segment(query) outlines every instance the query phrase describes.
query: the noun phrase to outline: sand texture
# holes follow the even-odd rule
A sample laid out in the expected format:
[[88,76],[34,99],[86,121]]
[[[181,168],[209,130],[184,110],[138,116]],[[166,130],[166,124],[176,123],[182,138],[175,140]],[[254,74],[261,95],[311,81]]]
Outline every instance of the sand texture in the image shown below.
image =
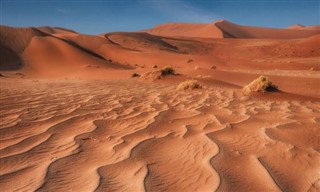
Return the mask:
[[319,127],[320,119],[320,101],[305,101],[274,99],[249,99],[240,95],[237,91],[229,88],[222,89],[214,86],[196,91],[176,91],[175,86],[165,83],[146,83],[138,80],[124,81],[108,81],[36,82],[28,81],[12,90],[5,86],[1,87],[1,165],[1,191],[30,191],[34,190],[45,191],[155,191],[238,191],[316,191],[320,189],[320,153]]

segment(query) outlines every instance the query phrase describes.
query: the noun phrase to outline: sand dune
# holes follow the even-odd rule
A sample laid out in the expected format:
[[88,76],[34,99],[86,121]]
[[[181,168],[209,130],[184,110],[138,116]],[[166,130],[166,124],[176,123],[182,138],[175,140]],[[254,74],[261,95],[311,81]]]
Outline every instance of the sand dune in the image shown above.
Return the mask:
[[[18,70],[25,74],[33,76],[52,77],[61,77],[70,74],[80,75],[90,70],[99,68],[106,69],[112,68],[115,69],[125,69],[129,67],[119,64],[113,63],[88,48],[83,47],[72,41],[60,35],[76,35],[78,34],[66,30],[66,33],[60,31],[65,29],[57,28],[49,28],[48,30],[32,28],[16,28],[1,26],[1,33],[0,46],[3,56],[1,60],[1,70],[8,71],[13,71]],[[53,36],[49,33],[59,33]],[[50,29],[55,30],[56,31],[47,31]],[[50,32],[46,33],[42,31]]]
[[150,29],[144,30],[142,31],[152,34],[162,36],[184,37],[193,37],[212,38],[222,38],[224,37],[223,32],[214,24],[216,23],[207,24],[203,24],[183,23],[170,23],[166,24],[162,24]]
[[[48,75],[48,71],[55,77],[64,76],[72,71],[82,71],[81,67],[87,66],[91,69],[96,68],[109,68],[122,69],[146,67],[150,67],[156,64],[161,67],[169,64],[185,68],[193,68],[197,66],[208,68],[215,66],[222,68],[261,69],[291,69],[308,70],[312,68],[318,69],[317,62],[320,54],[319,41],[318,35],[303,39],[281,40],[254,39],[250,40],[240,39],[223,39],[179,38],[165,37],[143,33],[111,33],[98,36],[84,35],[70,32],[51,34],[45,33],[35,28],[28,28],[18,29],[6,27],[2,27],[2,32],[4,35],[1,41],[1,48],[4,56],[1,60],[1,69],[8,71],[20,70],[19,72],[29,76],[35,74],[44,77]],[[235,25],[225,21],[218,21],[214,25],[221,25],[229,27]],[[187,30],[187,28],[178,28],[180,32]],[[263,34],[264,32],[259,29],[256,33]],[[52,70],[46,70],[56,65]],[[187,32],[184,34],[192,34],[192,32]],[[313,31],[308,30],[305,34]],[[199,26],[194,29],[201,29]],[[268,65],[261,65],[262,62]],[[43,54],[39,54],[40,49]],[[80,76],[84,72],[79,72]],[[93,70],[87,70],[89,73]],[[22,41],[18,41],[19,37]],[[175,64],[171,64],[173,60]],[[290,65],[285,63],[290,62]]]
[[224,21],[216,23],[216,26],[223,31],[224,35],[224,37],[235,38],[243,38],[248,39],[246,38],[265,39],[289,39],[304,38],[319,34],[320,32],[319,30],[309,30],[289,29],[285,29],[265,28],[259,27],[243,26],[232,23],[225,20]]
[[[288,39],[303,38],[312,36],[320,33],[319,26],[304,27],[300,27],[294,26],[287,29],[283,29],[267,28],[246,26],[238,25],[225,20],[218,20],[218,21],[208,24],[177,23],[171,23],[167,24],[159,25],[153,28],[149,29],[143,31],[151,34],[163,36],[180,37],[190,37],[213,38],[228,38],[251,39]],[[309,29],[307,30],[301,30],[303,29]]]
[[[210,24],[165,24],[144,32],[127,33],[123,32],[102,34],[98,36],[79,34],[71,30],[47,27],[33,28],[19,28],[1,27],[0,46],[1,61],[0,66],[0,191],[202,191],[320,191],[320,108],[320,75],[319,71],[320,45],[318,32],[303,26],[294,26],[289,29],[271,29],[241,26],[223,20]],[[246,96],[241,93],[242,88],[261,75],[267,76],[279,88],[278,92],[258,93]],[[177,90],[177,86],[183,81],[193,79],[200,83],[203,89],[189,90]],[[159,79],[145,78],[149,74],[162,74],[161,69],[169,64],[175,71],[175,75],[163,76]],[[133,78],[134,73],[142,76]]]
[[296,29],[311,30],[320,30],[320,26],[315,25],[313,26],[306,26],[298,24],[290,26],[289,25],[288,29]]
[[22,68],[24,62],[20,55],[30,43],[32,38],[38,36],[46,36],[46,34],[40,31],[35,28],[16,28],[4,26],[0,26],[0,40],[1,58],[0,69],[3,70],[17,70]]
[[[103,59],[98,58],[71,45],[58,39],[51,37],[44,38],[33,38],[31,43],[23,53],[24,58],[30,63],[29,67],[39,75],[45,76],[69,74],[85,68],[88,70],[91,68],[115,68],[120,67],[110,62]],[[41,54],[38,54],[40,50]]]

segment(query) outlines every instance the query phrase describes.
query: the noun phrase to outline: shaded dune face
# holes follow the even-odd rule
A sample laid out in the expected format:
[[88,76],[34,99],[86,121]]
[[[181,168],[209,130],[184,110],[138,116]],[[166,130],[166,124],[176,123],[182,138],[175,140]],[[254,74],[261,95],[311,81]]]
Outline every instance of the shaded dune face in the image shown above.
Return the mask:
[[0,70],[17,70],[22,68],[24,63],[23,60],[21,56],[22,52],[24,51],[31,41],[33,37],[40,36],[46,36],[46,34],[40,31],[35,28],[17,28],[2,26],[0,26],[0,47],[1,53],[0,66]]
[[[75,32],[60,28],[17,28],[2,26],[0,28],[0,45],[1,53],[0,70],[7,71],[14,71],[21,70],[25,73],[35,74],[38,76],[48,76],[52,75],[56,77],[81,70],[83,67],[87,66],[95,68],[102,68],[125,69],[129,67],[118,65],[111,62],[88,47],[79,45],[78,43],[63,37],[63,35],[78,35]],[[61,36],[55,33],[60,33]],[[50,33],[55,35],[48,34]]]
[[1,87],[0,98],[1,110],[1,169],[1,190],[8,191],[18,190],[25,191],[66,191],[70,190],[93,191],[232,191],[240,189],[244,191],[319,191],[320,164],[318,128],[320,121],[319,100],[310,101],[257,99],[244,99],[232,89],[215,87],[193,91],[177,91],[174,84],[118,81],[31,82],[26,81],[23,86],[18,86],[13,90],[7,88],[11,85]]
[[44,27],[40,27],[36,28],[42,31],[49,34],[78,34],[78,33],[72,30],[59,27],[54,27],[42,26]]

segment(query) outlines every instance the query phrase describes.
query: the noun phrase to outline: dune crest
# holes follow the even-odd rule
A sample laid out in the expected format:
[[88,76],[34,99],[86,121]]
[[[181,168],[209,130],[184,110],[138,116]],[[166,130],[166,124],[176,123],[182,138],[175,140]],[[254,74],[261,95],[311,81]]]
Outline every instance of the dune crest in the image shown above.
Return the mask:
[[218,20],[218,21],[208,24],[179,23],[172,23],[159,25],[153,28],[142,31],[155,35],[175,37],[188,37],[211,38],[227,38],[250,39],[291,39],[304,38],[312,36],[320,33],[319,26],[314,26],[307,29],[309,30],[300,30],[302,29],[306,29],[306,27],[293,27],[286,29],[267,28],[237,25],[226,20]]

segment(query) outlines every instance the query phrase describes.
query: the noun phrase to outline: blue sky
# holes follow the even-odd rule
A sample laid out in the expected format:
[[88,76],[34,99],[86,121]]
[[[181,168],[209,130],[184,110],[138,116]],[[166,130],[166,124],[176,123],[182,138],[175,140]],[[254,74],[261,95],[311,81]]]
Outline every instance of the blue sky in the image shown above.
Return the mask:
[[91,0],[71,0],[67,1],[59,0],[0,0],[1,4],[0,21],[1,25],[6,25],[19,27],[34,26],[55,26],[69,28],[77,31],[81,33],[92,34],[96,34],[115,31],[135,31],[152,27],[159,24],[170,22],[184,22],[209,23],[219,19],[225,19],[238,24],[245,25],[283,28],[294,24],[311,25],[320,25],[320,0],[170,0]]

